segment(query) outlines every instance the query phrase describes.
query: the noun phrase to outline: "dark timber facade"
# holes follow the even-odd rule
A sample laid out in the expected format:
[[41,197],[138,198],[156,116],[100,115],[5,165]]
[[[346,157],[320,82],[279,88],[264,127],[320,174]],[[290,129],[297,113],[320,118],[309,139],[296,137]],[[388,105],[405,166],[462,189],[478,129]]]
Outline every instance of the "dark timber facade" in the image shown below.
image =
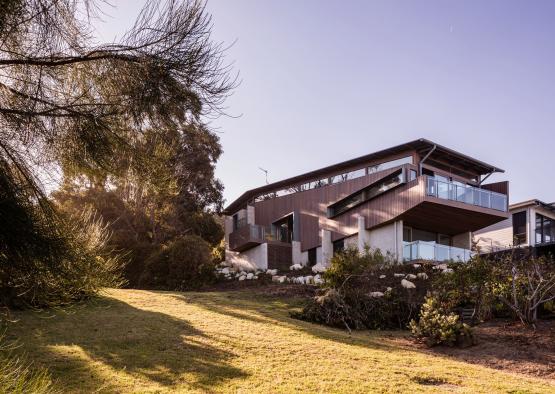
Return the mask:
[[327,264],[334,252],[348,246],[378,248],[400,261],[427,260],[465,260],[469,257],[473,231],[508,219],[508,182],[484,183],[489,174],[503,170],[424,139],[414,141],[247,191],[225,209],[226,221],[226,261],[236,265],[263,268],[283,268],[292,264]]

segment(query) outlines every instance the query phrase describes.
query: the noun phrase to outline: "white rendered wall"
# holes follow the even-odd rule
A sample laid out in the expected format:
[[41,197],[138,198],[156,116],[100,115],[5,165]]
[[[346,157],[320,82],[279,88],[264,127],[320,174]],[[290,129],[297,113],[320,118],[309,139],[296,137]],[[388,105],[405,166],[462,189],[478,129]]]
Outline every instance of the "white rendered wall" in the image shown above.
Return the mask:
[[233,252],[229,250],[226,250],[226,262],[239,270],[249,271],[253,271],[257,269],[264,270],[268,268],[268,243],[264,243],[243,252]]
[[323,229],[321,231],[321,242],[322,240],[321,250],[322,256],[321,261],[324,266],[328,266],[333,255],[333,245],[331,239],[331,231]]
[[344,238],[344,248],[346,249],[351,247],[352,248],[358,248],[358,234],[357,234]]
[[[323,256],[322,249],[321,247],[317,247],[316,250],[316,262],[320,264],[323,264]],[[308,258],[308,251],[307,253],[307,260]]]
[[403,227],[402,220],[370,230],[364,230],[361,237],[359,244],[367,245],[372,249],[379,249],[384,255],[389,253],[394,260],[401,261],[403,249],[402,236]]
[[306,256],[306,260],[304,260],[303,254],[301,251],[301,243],[298,241],[292,241],[292,260],[293,264],[298,264],[305,265],[308,261],[308,252],[305,252]]
[[506,249],[514,243],[513,236],[513,229],[512,214],[510,217],[502,221],[474,232],[473,239],[480,251],[487,252]]

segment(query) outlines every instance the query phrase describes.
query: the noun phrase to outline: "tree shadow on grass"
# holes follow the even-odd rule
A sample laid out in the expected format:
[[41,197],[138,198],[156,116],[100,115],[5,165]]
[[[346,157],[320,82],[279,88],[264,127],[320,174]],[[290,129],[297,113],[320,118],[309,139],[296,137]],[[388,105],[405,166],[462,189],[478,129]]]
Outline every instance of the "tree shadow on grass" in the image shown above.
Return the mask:
[[[44,363],[50,370],[54,378],[63,384],[63,390],[90,392],[98,390],[119,391],[129,391],[134,388],[139,389],[150,381],[166,388],[179,384],[192,389],[208,390],[213,386],[232,379],[246,377],[246,373],[230,365],[230,361],[235,357],[231,352],[216,348],[207,343],[210,338],[184,320],[175,318],[166,314],[138,309],[124,302],[111,298],[101,298],[78,308],[73,308],[72,313],[58,312],[51,318],[45,318],[45,313],[22,312],[21,321],[15,323],[9,331],[11,337],[20,341],[23,345],[22,349],[39,363]],[[113,372],[119,375],[117,379],[112,377]]]
[[302,309],[303,302],[307,300],[297,297],[277,296],[268,296],[258,293],[252,293],[248,291],[228,291],[230,292],[207,293],[175,293],[171,295],[175,298],[196,305],[208,311],[239,319],[250,321],[254,323],[276,324],[289,329],[304,332],[314,337],[327,340],[339,342],[354,346],[371,347],[377,350],[390,350],[398,347],[393,344],[388,344],[382,341],[383,335],[396,335],[396,332],[358,331],[353,331],[351,335],[346,329],[343,330],[300,320],[290,316],[290,311]]

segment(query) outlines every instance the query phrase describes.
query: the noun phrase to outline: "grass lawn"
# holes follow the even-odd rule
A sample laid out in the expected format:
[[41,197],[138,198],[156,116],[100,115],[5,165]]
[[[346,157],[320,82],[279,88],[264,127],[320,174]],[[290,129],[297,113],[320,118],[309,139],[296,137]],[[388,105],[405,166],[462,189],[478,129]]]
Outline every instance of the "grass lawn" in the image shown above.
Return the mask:
[[13,315],[18,321],[8,329],[8,338],[19,340],[23,345],[20,349],[35,363],[49,368],[55,381],[55,386],[64,392],[277,392],[485,392],[511,392],[516,393],[555,392],[555,382],[504,372],[446,357],[427,354],[395,345],[391,338],[395,333],[373,332],[356,332],[351,336],[346,332],[299,321],[289,317],[288,312],[297,301],[266,297],[245,291],[201,293],[160,292],[132,290],[110,290],[102,298],[68,310],[41,312],[20,312]]

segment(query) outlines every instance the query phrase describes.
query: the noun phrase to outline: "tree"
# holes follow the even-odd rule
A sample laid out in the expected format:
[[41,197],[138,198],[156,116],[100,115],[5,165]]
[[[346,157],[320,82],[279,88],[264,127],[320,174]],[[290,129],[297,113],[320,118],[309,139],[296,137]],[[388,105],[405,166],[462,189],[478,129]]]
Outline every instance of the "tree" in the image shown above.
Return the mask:
[[[11,226],[0,226],[0,259],[17,265],[36,257],[49,262],[53,273],[63,251],[69,247],[60,228],[63,220],[49,202],[39,179],[54,178],[59,167],[66,175],[77,176],[85,173],[91,186],[106,184],[115,179],[138,179],[128,191],[140,204],[143,187],[167,191],[171,181],[157,173],[161,166],[153,166],[147,143],[154,141],[158,153],[173,152],[176,141],[215,138],[202,119],[221,114],[224,101],[235,85],[229,67],[223,63],[224,47],[211,41],[211,20],[201,1],[149,1],[133,26],[119,42],[96,44],[92,22],[100,9],[93,0],[6,0],[0,9],[0,160],[2,191],[0,206],[0,219]],[[184,149],[175,159],[175,166],[181,165],[178,160],[191,158],[191,151]],[[216,193],[222,187],[211,178],[211,187]],[[207,197],[200,204],[212,203],[215,199]],[[175,186],[182,189],[188,185],[185,178],[183,183]]]

